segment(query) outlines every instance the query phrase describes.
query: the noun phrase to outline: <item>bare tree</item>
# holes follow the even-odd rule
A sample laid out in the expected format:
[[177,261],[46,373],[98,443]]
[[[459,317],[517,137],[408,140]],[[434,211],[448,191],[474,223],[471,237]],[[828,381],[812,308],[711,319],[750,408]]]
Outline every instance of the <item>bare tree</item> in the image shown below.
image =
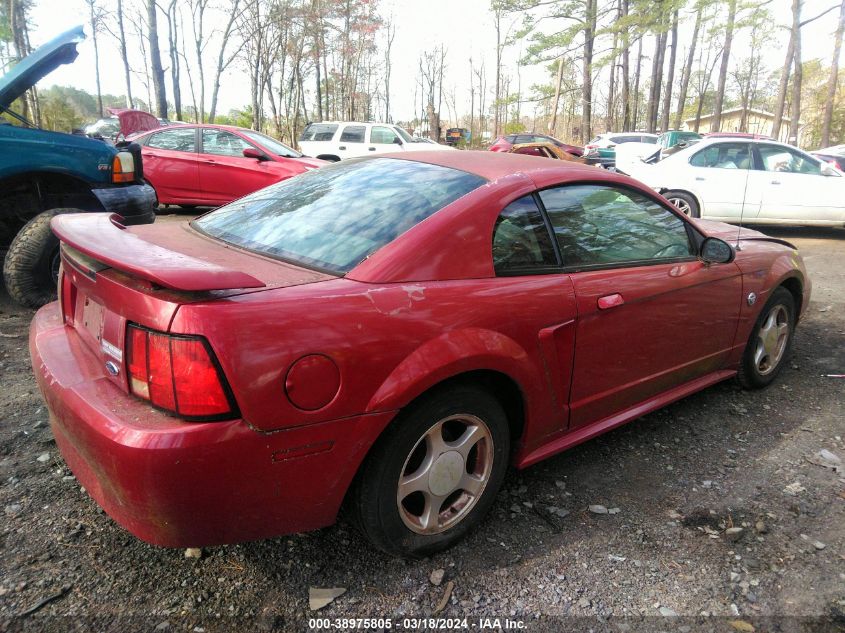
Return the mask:
[[126,90],[126,104],[128,108],[132,108],[133,104],[131,84],[130,67],[128,59],[126,39],[123,17],[123,0],[117,0],[117,13],[118,35],[120,54],[124,70],[124,78]]
[[725,32],[724,46],[722,52],[718,82],[715,98],[715,103],[711,131],[720,131],[722,111],[726,86],[727,76],[737,11],[737,0],[728,0],[728,14]]
[[171,81],[172,85],[175,114],[177,120],[183,120],[182,114],[180,76],[180,62],[178,52],[179,33],[177,19],[177,0],[171,0],[166,12],[166,16],[168,21],[168,44],[170,60]]
[[392,47],[396,32],[395,25],[392,16],[385,22],[385,64],[384,71],[385,93],[385,122],[391,122],[390,107],[390,84],[392,67],[391,54]]
[[162,118],[166,118],[168,114],[164,71],[161,61],[157,24],[157,8],[155,0],[147,0],[147,20],[149,47],[153,86],[155,91],[156,107],[158,116]]
[[241,14],[257,0],[246,0],[245,4],[241,5],[239,0],[230,0],[226,12],[228,17],[223,32],[215,69],[209,114],[209,120],[213,123],[216,116],[218,97],[222,75],[239,55],[244,45],[244,40],[241,36],[236,46],[229,47],[234,31],[236,21]]
[[97,5],[96,0],[85,0],[89,10],[89,20],[91,29],[95,60],[95,79],[97,95],[98,114],[101,119],[104,114],[101,85],[99,55],[99,49],[98,34],[101,30],[101,25],[103,17],[103,13]]
[[672,92],[674,83],[674,74],[678,42],[678,31],[679,13],[677,9],[673,12],[672,27],[671,31],[672,37],[672,41],[670,58],[665,91],[663,102],[662,115],[660,129],[663,132],[667,132],[669,125]]
[[676,115],[674,125],[674,129],[680,129],[682,121],[684,107],[685,107],[688,88],[692,72],[692,69],[701,22],[701,10],[699,9],[696,14],[692,38],[691,37],[690,47],[680,83]]
[[829,75],[825,105],[822,124],[821,139],[821,147],[827,147],[830,143],[830,130],[834,105],[836,98],[837,87],[839,75],[839,58],[842,45],[843,31],[845,31],[845,0],[843,0],[840,6],[840,14],[834,42],[834,48]]

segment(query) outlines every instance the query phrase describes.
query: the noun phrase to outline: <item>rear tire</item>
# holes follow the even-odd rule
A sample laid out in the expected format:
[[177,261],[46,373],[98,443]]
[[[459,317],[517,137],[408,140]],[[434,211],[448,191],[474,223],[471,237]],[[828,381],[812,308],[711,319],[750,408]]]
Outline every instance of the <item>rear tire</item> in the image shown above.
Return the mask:
[[81,212],[77,209],[54,209],[41,213],[26,223],[14,238],[5,257],[3,271],[6,288],[13,300],[26,307],[37,308],[55,299],[57,292],[57,279],[60,260],[59,255],[59,241],[50,228],[50,220],[59,213]]
[[668,191],[662,195],[666,199],[683,213],[689,217],[696,218],[700,218],[700,208],[695,197],[688,193],[683,191]]
[[375,546],[390,554],[412,557],[421,557],[450,547],[477,526],[490,509],[505,476],[510,450],[510,439],[507,418],[499,402],[485,391],[467,384],[434,392],[403,412],[379,440],[364,463],[350,496],[350,508],[354,522]]
[[783,287],[778,287],[762,309],[749,338],[737,376],[739,382],[745,389],[758,389],[768,386],[779,374],[788,356],[791,346],[795,324],[795,302],[791,293]]

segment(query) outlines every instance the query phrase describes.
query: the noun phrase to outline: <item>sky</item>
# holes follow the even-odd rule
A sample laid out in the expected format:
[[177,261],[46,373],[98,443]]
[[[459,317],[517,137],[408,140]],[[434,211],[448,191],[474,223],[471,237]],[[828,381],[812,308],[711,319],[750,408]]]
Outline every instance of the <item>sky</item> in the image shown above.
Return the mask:
[[[488,86],[493,88],[495,63],[495,34],[487,0],[382,0],[382,15],[392,14],[397,29],[393,47],[393,68],[391,84],[391,111],[395,120],[407,120],[415,116],[414,93],[419,58],[422,52],[442,43],[447,49],[447,65],[444,91],[455,87],[458,111],[465,113],[469,107],[470,57],[476,65],[483,59],[487,68]],[[76,24],[87,24],[87,14],[83,0],[36,0],[32,15],[31,41],[35,47]],[[39,86],[69,85],[95,93],[93,45],[90,37],[78,47],[80,54],[75,63],[62,67],[44,79]],[[823,58],[827,64],[832,53],[838,11],[834,11],[802,29],[803,59]],[[105,33],[100,40],[100,62],[103,93],[124,94],[122,67],[116,41]],[[236,61],[222,80],[219,112],[242,107],[248,102],[249,87],[248,78]],[[781,68],[788,32],[784,28],[780,41],[773,42],[764,50],[764,63],[771,69]],[[521,68],[523,91],[532,84],[548,81],[545,69],[539,66]],[[774,0],[770,5],[777,24],[790,24],[790,0]],[[802,17],[813,17],[837,1],[833,0],[805,0]],[[521,45],[507,48],[504,60],[513,76]],[[738,59],[747,54],[747,42],[741,37],[735,44],[732,58]],[[688,44],[692,26],[688,23],[681,28],[679,55]],[[166,21],[159,22],[164,58],[166,54]],[[142,86],[135,80],[132,89],[140,97],[145,97]],[[212,75],[215,51],[209,55],[207,74]],[[101,0],[107,10],[113,10],[116,0]],[[183,89],[183,101],[190,101],[186,85]],[[126,23],[126,31],[133,32],[132,27]]]

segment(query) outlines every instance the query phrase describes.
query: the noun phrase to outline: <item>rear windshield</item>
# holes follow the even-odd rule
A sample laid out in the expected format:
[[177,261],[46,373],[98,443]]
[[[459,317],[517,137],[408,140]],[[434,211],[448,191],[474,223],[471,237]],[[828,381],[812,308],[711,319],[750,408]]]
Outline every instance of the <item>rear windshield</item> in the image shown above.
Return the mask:
[[482,177],[454,169],[401,159],[375,158],[348,160],[305,173],[266,188],[199,218],[191,224],[200,231],[231,244],[306,266],[341,274],[346,273],[371,254],[435,212],[485,183]]
[[331,141],[338,127],[336,124],[309,124],[303,131],[300,141]]

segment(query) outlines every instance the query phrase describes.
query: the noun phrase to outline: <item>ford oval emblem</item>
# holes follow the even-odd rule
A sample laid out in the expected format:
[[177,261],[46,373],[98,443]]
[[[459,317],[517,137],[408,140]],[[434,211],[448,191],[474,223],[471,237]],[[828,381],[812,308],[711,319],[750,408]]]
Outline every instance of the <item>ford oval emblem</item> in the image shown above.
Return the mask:
[[117,376],[119,373],[119,367],[112,361],[107,361],[105,364],[106,369],[111,376]]

